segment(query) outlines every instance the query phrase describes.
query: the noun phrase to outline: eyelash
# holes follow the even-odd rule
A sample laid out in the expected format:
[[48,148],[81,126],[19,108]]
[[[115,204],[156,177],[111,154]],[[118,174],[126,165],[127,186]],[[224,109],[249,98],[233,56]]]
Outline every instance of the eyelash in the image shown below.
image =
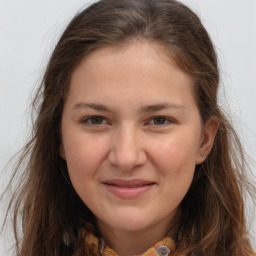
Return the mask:
[[[145,124],[145,125],[149,124],[151,126],[160,126],[160,127],[169,125],[170,124],[174,123],[174,120],[171,119],[164,116],[153,116],[155,117],[151,117]],[[82,120],[81,123],[90,126],[100,126],[105,125],[111,123],[107,121],[107,119],[102,116],[91,116]],[[150,123],[156,121],[157,119],[162,121],[165,122],[160,124]],[[99,123],[93,123],[93,119],[95,121],[97,121],[97,119],[99,119],[98,121],[102,121]],[[102,123],[103,122],[105,123]]]
[[[81,123],[87,125],[92,126],[96,126],[103,125],[107,124],[107,121],[104,117],[100,116],[92,116],[88,117],[82,120]],[[103,121],[105,121],[105,122],[104,124],[100,123],[96,124],[98,123],[94,124],[93,121],[94,120],[96,119],[99,119]]]
[[174,120],[171,119],[164,116],[155,116],[151,118],[150,119],[148,123],[151,123],[149,122],[156,120],[154,121],[158,120],[156,119],[164,121],[164,123],[162,124],[151,124],[149,125],[164,126],[174,123]]

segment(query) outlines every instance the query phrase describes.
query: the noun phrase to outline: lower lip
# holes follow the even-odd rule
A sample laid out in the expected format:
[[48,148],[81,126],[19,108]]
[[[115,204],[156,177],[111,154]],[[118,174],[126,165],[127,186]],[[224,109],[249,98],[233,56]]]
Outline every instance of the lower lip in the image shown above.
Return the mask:
[[109,191],[116,196],[123,199],[131,199],[136,198],[140,196],[150,190],[155,184],[151,184],[142,186],[134,187],[120,187],[112,185],[106,184],[103,185],[107,188],[108,192]]

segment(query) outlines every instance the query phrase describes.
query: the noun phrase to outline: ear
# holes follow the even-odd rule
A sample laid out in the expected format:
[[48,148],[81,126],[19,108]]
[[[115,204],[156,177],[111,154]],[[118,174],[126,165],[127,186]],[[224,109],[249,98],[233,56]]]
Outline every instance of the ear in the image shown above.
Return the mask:
[[63,160],[66,160],[65,152],[63,144],[61,142],[59,149],[59,154]]
[[203,127],[201,140],[196,161],[197,166],[199,164],[200,164],[205,161],[206,158],[210,152],[212,148],[214,141],[219,125],[219,124],[216,120],[212,119],[209,119],[204,125]]

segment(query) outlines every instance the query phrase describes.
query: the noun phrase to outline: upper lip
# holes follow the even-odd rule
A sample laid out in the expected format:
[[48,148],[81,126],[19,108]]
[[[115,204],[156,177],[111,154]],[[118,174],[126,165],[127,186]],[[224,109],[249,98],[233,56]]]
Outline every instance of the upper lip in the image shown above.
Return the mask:
[[118,179],[110,179],[102,182],[103,184],[115,186],[120,187],[138,187],[142,186],[155,184],[155,182],[147,180],[137,179],[128,180]]

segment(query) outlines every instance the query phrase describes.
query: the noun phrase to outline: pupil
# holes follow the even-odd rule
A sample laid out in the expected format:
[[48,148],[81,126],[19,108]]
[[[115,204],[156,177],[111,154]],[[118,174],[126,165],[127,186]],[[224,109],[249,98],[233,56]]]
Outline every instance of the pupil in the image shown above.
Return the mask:
[[164,124],[165,122],[165,118],[156,118],[154,121],[155,124]]
[[103,118],[99,117],[93,117],[92,119],[92,123],[95,124],[101,124],[103,120]]

